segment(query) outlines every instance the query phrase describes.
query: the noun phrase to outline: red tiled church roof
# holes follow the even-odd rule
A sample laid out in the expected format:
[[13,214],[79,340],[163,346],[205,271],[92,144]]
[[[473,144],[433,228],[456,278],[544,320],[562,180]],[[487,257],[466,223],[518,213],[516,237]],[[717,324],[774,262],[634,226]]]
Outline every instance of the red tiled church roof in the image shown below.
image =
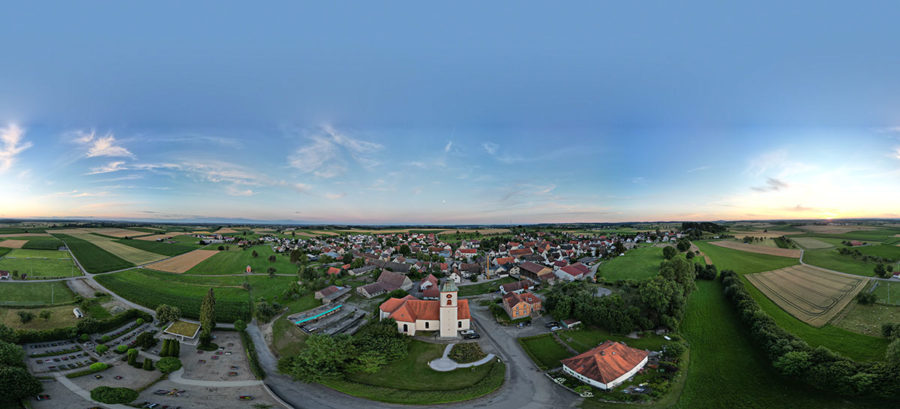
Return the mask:
[[588,378],[607,384],[612,382],[638,366],[650,354],[646,351],[632,348],[618,342],[607,341],[597,347],[579,355],[560,361],[564,366]]

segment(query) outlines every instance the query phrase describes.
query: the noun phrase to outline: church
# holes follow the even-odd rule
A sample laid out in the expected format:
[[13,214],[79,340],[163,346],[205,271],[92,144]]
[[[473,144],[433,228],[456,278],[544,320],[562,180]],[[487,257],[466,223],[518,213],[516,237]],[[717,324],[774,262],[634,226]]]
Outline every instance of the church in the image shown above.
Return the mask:
[[390,298],[380,305],[380,320],[391,318],[396,321],[399,332],[412,336],[418,331],[439,331],[440,338],[450,338],[459,337],[457,332],[470,329],[471,316],[469,309],[468,300],[458,300],[458,290],[453,281],[447,281],[441,286],[439,300],[421,300],[409,295],[403,298]]

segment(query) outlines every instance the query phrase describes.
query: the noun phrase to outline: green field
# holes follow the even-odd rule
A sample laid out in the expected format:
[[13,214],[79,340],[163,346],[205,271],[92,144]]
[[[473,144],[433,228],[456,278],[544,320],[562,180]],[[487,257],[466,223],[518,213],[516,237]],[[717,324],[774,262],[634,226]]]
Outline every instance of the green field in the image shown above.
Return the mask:
[[587,351],[608,340],[622,342],[633,348],[659,351],[666,342],[660,335],[650,335],[644,336],[638,339],[634,339],[623,335],[615,335],[605,330],[597,328],[582,328],[574,330],[565,330],[557,332],[558,336],[568,345],[580,353]]
[[542,335],[520,338],[518,340],[519,344],[540,369],[545,370],[560,367],[560,360],[574,356],[565,347],[561,345],[553,338],[551,334],[542,334]]
[[52,250],[56,250],[64,245],[60,240],[54,237],[28,237],[28,242],[22,247],[25,249]]
[[70,250],[84,269],[90,273],[99,273],[118,270],[133,267],[133,264],[118,257],[85,240],[62,234],[56,234],[53,236],[64,240]]
[[198,248],[200,247],[181,244],[174,244],[163,242],[150,241],[133,239],[117,239],[115,241],[138,249],[171,257],[186,253]]
[[894,406],[872,402],[856,403],[833,397],[822,391],[814,391],[777,374],[759,348],[752,344],[751,337],[743,327],[735,312],[722,293],[721,283],[717,281],[697,281],[698,289],[692,293],[682,327],[682,331],[691,346],[690,361],[686,384],[676,408],[766,409],[773,408],[795,409],[870,408],[888,408]]
[[[179,307],[187,318],[199,318],[200,305],[209,288],[215,288],[217,322],[231,322],[237,319],[249,319],[251,311],[251,301],[263,297],[268,299],[280,295],[296,277],[280,277],[270,278],[266,276],[228,277],[191,276],[140,269],[99,276],[95,278],[100,284],[124,298],[149,308],[156,308],[160,303]],[[250,286],[249,292],[242,287],[245,282]]]
[[515,278],[507,277],[499,280],[463,286],[459,286],[459,297],[491,293],[499,291],[499,285],[510,283],[518,281]]
[[441,356],[445,345],[427,343],[415,340],[410,343],[408,356],[398,361],[390,363],[374,374],[361,373],[348,375],[346,379],[324,381],[324,385],[350,395],[383,402],[420,405],[432,405],[469,400],[490,393],[502,385],[505,374],[505,365],[501,362],[494,361],[477,367],[461,369],[449,372],[438,372],[428,368],[428,362]]
[[900,238],[894,236],[900,233],[900,229],[893,228],[895,229],[886,229],[864,230],[856,231],[840,234],[825,234],[821,233],[807,234],[803,235],[803,236],[839,239],[842,240],[857,240],[865,242],[874,242],[893,243],[900,242]]
[[748,274],[774,270],[785,267],[795,265],[799,263],[798,259],[747,252],[725,248],[709,244],[706,242],[696,241],[694,242],[707,257],[708,255],[719,271],[726,270],[732,270],[739,274]]
[[42,305],[63,304],[73,302],[75,295],[64,282],[58,281],[51,282],[32,282],[4,283],[0,282],[0,305],[9,306],[21,306]]
[[54,278],[78,276],[82,274],[75,265],[68,253],[55,250],[44,250],[14,249],[0,259],[0,270],[6,270],[12,272],[18,272],[20,276],[26,274],[29,279],[42,278]]
[[[891,305],[900,305],[900,282],[879,281],[874,291],[873,291],[877,298],[877,302],[879,303]],[[899,316],[897,320],[900,320]]]
[[[251,266],[254,272],[261,273],[266,273],[269,267],[274,267],[279,274],[297,274],[298,266],[291,263],[288,255],[276,255],[277,259],[274,263],[267,261],[268,257],[275,254],[270,246],[262,245],[242,250],[233,245],[230,250],[220,252],[198,264],[186,272],[186,274],[243,274],[247,265]],[[254,250],[258,253],[258,257],[251,257]]]
[[864,276],[874,276],[874,269],[877,264],[870,262],[864,262],[861,260],[857,260],[850,256],[840,255],[837,249],[805,250],[803,257],[803,261],[808,264],[836,271]]
[[660,264],[664,259],[662,254],[664,250],[660,247],[639,247],[628,251],[624,256],[616,257],[608,261],[603,261],[598,269],[598,276],[606,278],[607,281],[614,281],[622,279],[638,279],[636,280],[651,278],[658,274]]
[[834,325],[853,332],[868,335],[875,337],[881,337],[881,324],[891,322],[900,323],[900,306],[887,305],[879,304],[865,305],[854,302],[847,306],[847,310],[835,320]]

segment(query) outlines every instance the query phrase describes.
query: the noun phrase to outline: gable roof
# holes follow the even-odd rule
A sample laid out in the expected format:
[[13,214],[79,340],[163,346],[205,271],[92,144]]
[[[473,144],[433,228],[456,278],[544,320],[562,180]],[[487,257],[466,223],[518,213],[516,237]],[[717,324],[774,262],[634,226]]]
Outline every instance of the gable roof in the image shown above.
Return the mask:
[[607,341],[602,344],[586,352],[561,361],[564,366],[588,378],[607,384],[612,382],[638,366],[650,354],[646,351],[632,348],[622,343]]
[[327,273],[331,275],[338,274],[340,274],[341,271],[342,270],[336,267],[329,267]]
[[506,292],[511,292],[518,291],[524,289],[526,290],[531,288],[531,282],[526,280],[523,280],[515,282],[501,285],[502,289]]
[[537,263],[529,262],[524,262],[519,265],[520,269],[536,274],[546,269],[548,269],[548,267],[536,264]]
[[[390,298],[380,305],[380,310],[390,314],[389,317],[397,321],[402,322],[413,323],[417,320],[440,320],[440,300],[421,300],[409,295],[401,299],[397,298]],[[457,307],[457,319],[470,319],[471,315],[469,310],[468,299],[458,300]]]
[[382,272],[377,281],[386,291],[392,291],[401,288],[407,278],[406,276],[401,274],[386,270]]
[[525,292],[520,294],[516,293],[508,293],[503,296],[503,300],[508,306],[512,307],[520,303],[535,304],[540,303],[540,299],[534,294],[529,292]]
[[420,285],[424,284],[428,282],[432,284],[432,287],[436,287],[439,282],[437,278],[432,274],[429,274],[428,276],[423,279],[420,283]]

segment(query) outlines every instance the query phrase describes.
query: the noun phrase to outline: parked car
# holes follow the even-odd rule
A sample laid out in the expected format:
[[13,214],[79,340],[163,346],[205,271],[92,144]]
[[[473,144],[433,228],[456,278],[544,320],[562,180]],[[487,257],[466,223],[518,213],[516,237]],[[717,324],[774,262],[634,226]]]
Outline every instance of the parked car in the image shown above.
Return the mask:
[[554,321],[553,322],[549,322],[545,324],[545,327],[548,328],[556,327],[560,327],[562,325],[558,322]]

